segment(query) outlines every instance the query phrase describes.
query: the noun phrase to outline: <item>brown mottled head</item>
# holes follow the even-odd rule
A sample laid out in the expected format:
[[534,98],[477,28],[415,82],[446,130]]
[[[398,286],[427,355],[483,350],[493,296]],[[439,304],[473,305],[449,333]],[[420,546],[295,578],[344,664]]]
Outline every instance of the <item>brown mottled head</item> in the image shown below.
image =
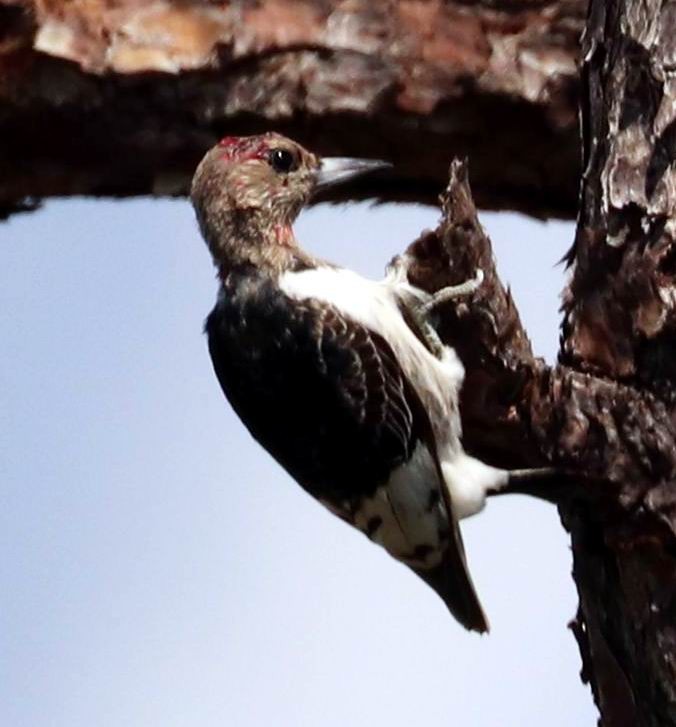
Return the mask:
[[283,251],[275,256],[273,247],[296,246],[290,226],[312,193],[320,160],[291,140],[274,133],[264,135],[245,137],[225,137],[205,155],[197,169],[192,184],[191,195],[202,233],[217,263],[224,265],[248,262],[258,266],[262,263],[260,256],[267,257],[264,248],[275,257],[286,257]]
[[262,135],[246,137],[225,137],[205,155],[197,169],[192,182],[191,196],[201,230],[217,265],[224,270],[236,265],[250,264],[262,269],[279,272],[293,264],[293,260],[304,255],[298,248],[291,225],[316,189],[346,179],[374,168],[383,167],[384,163],[351,159],[320,159],[295,142],[276,133],[267,133]]

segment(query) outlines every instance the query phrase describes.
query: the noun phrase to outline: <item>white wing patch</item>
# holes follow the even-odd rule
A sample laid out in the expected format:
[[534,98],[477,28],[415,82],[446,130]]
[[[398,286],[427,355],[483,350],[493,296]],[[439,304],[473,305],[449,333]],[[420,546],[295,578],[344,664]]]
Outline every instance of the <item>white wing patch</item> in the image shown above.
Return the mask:
[[373,541],[386,549],[390,555],[416,568],[431,568],[437,566],[442,560],[444,545],[449,533],[448,518],[441,496],[435,465],[426,446],[419,443],[409,461],[394,470],[387,484],[379,487],[371,497],[361,499],[352,510],[352,523]]
[[279,283],[281,290],[292,298],[299,300],[313,298],[328,303],[353,319],[384,337],[394,349],[405,372],[410,378],[412,365],[423,363],[425,374],[446,391],[450,385],[458,390],[464,378],[464,367],[451,347],[446,348],[446,355],[442,361],[434,357],[417,338],[406,323],[399,309],[397,301],[397,283],[390,278],[379,282],[369,280],[347,269],[326,267],[282,274]]
[[[483,508],[487,491],[501,486],[506,482],[507,474],[465,454],[461,442],[461,425],[458,408],[459,394],[464,378],[464,368],[453,348],[446,346],[442,360],[437,359],[420,341],[406,323],[398,306],[397,281],[391,277],[379,282],[369,280],[352,271],[340,268],[324,267],[297,272],[285,272],[278,282],[282,291],[295,300],[313,298],[332,305],[344,314],[380,335],[390,344],[404,373],[416,390],[427,411],[434,433],[446,486],[459,518],[474,514]],[[423,486],[413,472],[428,469],[419,462],[414,464],[415,454],[410,462],[394,472],[386,493],[374,496],[373,502],[365,503],[366,510],[386,520],[388,509],[384,499],[386,494],[391,504],[389,518],[397,517],[401,523],[415,524],[414,530],[427,527],[427,521],[416,508],[417,499],[410,493]],[[426,487],[437,481],[436,471],[426,472],[430,479]],[[392,537],[391,546],[398,549],[404,546]],[[391,552],[390,547],[383,541],[384,546]]]

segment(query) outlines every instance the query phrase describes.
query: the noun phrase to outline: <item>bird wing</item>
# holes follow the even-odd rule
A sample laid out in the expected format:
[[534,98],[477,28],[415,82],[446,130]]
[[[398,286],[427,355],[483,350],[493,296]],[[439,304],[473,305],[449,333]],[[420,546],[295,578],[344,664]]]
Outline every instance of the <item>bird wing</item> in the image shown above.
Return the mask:
[[[373,443],[373,450],[386,460],[391,471],[387,481],[372,493],[352,501],[350,510],[338,513],[397,558],[407,564],[440,595],[456,618],[467,628],[483,632],[488,630],[488,624],[470,576],[459,526],[440,468],[433,429],[422,401],[408,379],[386,339],[328,306],[322,310],[323,323],[322,354],[329,377],[336,382],[339,393],[365,437]],[[349,353],[349,363],[334,360],[335,349]]]
[[248,311],[234,310],[236,299],[222,299],[206,323],[212,360],[224,392],[254,437],[316,498],[409,566],[438,592],[461,623],[478,631],[486,630],[487,624],[466,566],[463,544],[452,505],[442,481],[432,427],[420,397],[406,377],[390,344],[381,336],[329,304],[313,299],[296,301],[270,293],[264,304],[251,307]]
[[219,381],[231,404],[252,434],[311,494],[338,507],[372,491],[386,482],[393,469],[409,460],[421,434],[411,406],[411,391],[407,391],[391,348],[382,338],[337,311],[334,307],[315,300],[294,301],[275,290],[257,291],[253,300],[251,290],[242,298],[237,290],[222,298],[206,322],[211,357]]

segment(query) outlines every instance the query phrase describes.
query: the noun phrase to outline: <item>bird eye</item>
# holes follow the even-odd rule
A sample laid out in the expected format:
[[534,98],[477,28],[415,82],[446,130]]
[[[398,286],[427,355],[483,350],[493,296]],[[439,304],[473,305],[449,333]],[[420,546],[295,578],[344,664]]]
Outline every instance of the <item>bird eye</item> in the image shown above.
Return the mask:
[[288,173],[297,167],[295,156],[290,151],[283,149],[272,149],[269,154],[268,161],[274,170],[279,173]]

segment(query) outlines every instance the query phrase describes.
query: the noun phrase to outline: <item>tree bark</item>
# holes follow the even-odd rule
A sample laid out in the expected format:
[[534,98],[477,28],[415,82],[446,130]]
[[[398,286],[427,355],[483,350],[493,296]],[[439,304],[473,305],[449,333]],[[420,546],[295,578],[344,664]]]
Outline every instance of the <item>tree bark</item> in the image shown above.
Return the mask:
[[[643,393],[644,400],[659,400],[673,430],[675,393],[676,267],[676,171],[676,94],[675,59],[676,3],[653,0],[592,1],[584,42],[583,103],[584,170],[581,206],[574,249],[570,252],[575,274],[566,293],[562,360],[579,369],[624,382]],[[636,409],[626,443],[642,461],[642,474],[616,481],[621,484],[619,516],[609,518],[601,511],[570,506],[562,508],[562,517],[572,536],[575,575],[580,594],[580,609],[575,630],[605,725],[676,725],[676,455],[671,442],[662,457],[643,449],[643,443],[657,434]]]
[[185,194],[195,164],[207,148],[226,133],[249,134],[272,128],[293,137],[319,153],[384,158],[395,163],[395,173],[376,187],[367,180],[335,194],[435,203],[446,182],[448,160],[456,155],[472,157],[474,191],[482,207],[519,210],[535,215],[572,217],[575,209],[579,161],[577,125],[578,41],[584,18],[584,0],[384,0],[267,0],[224,3],[199,0],[0,0],[0,207],[6,213],[50,195]]
[[469,300],[438,312],[444,340],[458,350],[468,370],[462,405],[466,447],[489,462],[506,466],[554,464],[570,475],[567,483],[546,495],[558,500],[562,521],[572,536],[575,578],[581,602],[572,628],[583,656],[583,679],[590,682],[603,727],[660,727],[676,725],[676,440],[674,402],[675,248],[676,188],[674,181],[676,108],[674,79],[676,4],[649,0],[592,0],[584,43],[583,108],[584,175],[575,245],[570,254],[574,274],[567,290],[560,366],[548,367],[533,357],[513,303],[496,276],[488,241],[478,223],[462,163],[454,163],[440,227],[420,238],[408,251],[418,262],[411,272],[411,281],[430,290],[474,276],[477,266],[485,270],[485,285]]
[[676,725],[674,610],[673,594],[676,587],[673,476],[676,465],[676,433],[672,406],[648,390],[560,365],[551,367],[534,357],[512,299],[497,277],[489,242],[478,221],[463,162],[454,162],[444,202],[444,216],[437,230],[424,233],[407,251],[414,261],[409,274],[410,281],[431,292],[474,276],[479,267],[486,277],[479,290],[460,304],[448,304],[437,312],[442,340],[457,350],[467,369],[461,404],[465,449],[492,464],[510,468],[554,466],[563,472],[560,482],[544,482],[527,492],[558,502],[564,526],[572,533],[575,578],[581,605],[572,626],[583,656],[582,678],[591,684],[604,727],[646,727]]

